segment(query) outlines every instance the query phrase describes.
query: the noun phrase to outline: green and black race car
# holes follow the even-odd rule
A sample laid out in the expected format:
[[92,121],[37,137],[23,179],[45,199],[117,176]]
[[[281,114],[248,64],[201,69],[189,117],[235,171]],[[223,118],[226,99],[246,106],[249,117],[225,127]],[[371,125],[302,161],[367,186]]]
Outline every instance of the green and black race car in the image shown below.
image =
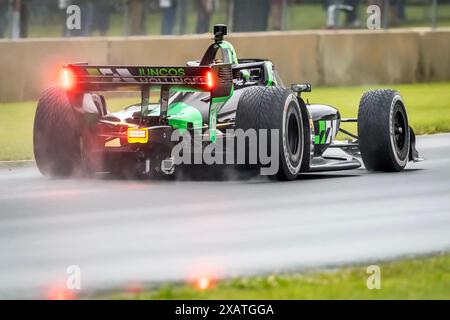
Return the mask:
[[[311,92],[311,84],[295,84],[286,88],[270,60],[258,59],[238,59],[233,46],[224,40],[227,30],[225,25],[215,25],[214,30],[214,41],[201,60],[188,62],[186,66],[103,66],[83,64],[70,64],[63,68],[62,86],[49,88],[39,100],[34,125],[34,149],[37,166],[45,176],[67,176],[75,173],[114,172],[145,174],[173,174],[177,165],[208,164],[202,157],[200,162],[190,160],[207,151],[215,164],[231,164],[244,169],[259,168],[261,173],[271,165],[263,155],[267,155],[278,164],[275,171],[266,170],[266,174],[285,180],[294,180],[301,172],[328,171],[360,168],[363,162],[368,171],[402,171],[408,162],[421,160],[415,148],[415,134],[408,124],[408,118],[403,100],[397,91],[382,89],[366,92],[361,100],[357,119],[343,119],[336,108],[326,105],[305,103],[301,96],[302,92]],[[141,96],[141,102],[116,113],[109,113],[104,96],[98,93],[106,91],[139,91]],[[339,127],[342,122],[357,122],[359,134],[353,134]],[[340,155],[326,156],[325,151],[334,148],[341,149]],[[334,140],[339,131],[350,137],[345,141]],[[239,149],[238,132],[244,147]],[[158,99],[152,101],[155,91]]]

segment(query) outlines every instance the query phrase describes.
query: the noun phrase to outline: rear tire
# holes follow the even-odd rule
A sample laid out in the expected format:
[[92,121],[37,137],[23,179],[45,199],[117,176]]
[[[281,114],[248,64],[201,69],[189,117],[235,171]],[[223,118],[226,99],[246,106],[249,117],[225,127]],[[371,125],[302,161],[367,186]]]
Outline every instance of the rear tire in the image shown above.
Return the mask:
[[278,130],[279,134],[278,148],[279,166],[278,171],[274,177],[280,180],[292,180],[296,179],[301,168],[304,150],[304,133],[302,113],[298,99],[291,90],[279,87],[253,87],[246,90],[242,95],[238,104],[236,118],[236,128],[246,130],[251,129],[255,129],[258,135],[260,129],[266,129],[268,132],[268,146],[267,150],[271,150],[270,141],[271,130]]
[[400,95],[397,91],[385,89],[378,89],[380,90],[369,91],[364,94],[359,105],[358,118],[358,133],[360,150],[362,159],[367,170],[372,171],[398,172],[404,169],[408,161],[410,146],[410,137],[408,121],[405,107],[402,99]]
[[34,153],[36,163],[41,173],[46,176],[55,177],[65,177],[74,173],[79,167],[81,157],[80,154],[80,125],[78,115],[72,107],[66,93],[62,88],[56,87],[52,87],[45,91],[39,100],[35,116],[33,135]]

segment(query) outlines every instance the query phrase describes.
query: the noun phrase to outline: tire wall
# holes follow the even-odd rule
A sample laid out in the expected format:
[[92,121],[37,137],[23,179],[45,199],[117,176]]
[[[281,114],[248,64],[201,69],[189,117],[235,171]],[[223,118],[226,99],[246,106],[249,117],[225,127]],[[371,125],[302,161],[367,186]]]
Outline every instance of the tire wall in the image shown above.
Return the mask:
[[[340,86],[351,85],[403,83],[439,81],[450,81],[450,28],[444,28],[437,31],[426,29],[416,29],[381,31],[300,31],[234,34],[227,37],[235,46],[239,58],[267,58],[273,60],[286,84],[297,82],[310,82],[314,85]],[[200,59],[210,42],[210,34],[199,36],[163,37],[99,38],[81,39],[36,39],[9,41],[0,39],[0,102],[16,101],[36,99],[44,89],[58,82],[60,67],[70,62],[84,62],[98,64],[180,65],[189,60]]]

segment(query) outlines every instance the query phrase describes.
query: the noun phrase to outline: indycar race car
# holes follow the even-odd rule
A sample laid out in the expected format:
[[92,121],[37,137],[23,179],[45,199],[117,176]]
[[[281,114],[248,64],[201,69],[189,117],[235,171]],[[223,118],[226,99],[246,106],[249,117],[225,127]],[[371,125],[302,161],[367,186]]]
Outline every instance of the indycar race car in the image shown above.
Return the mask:
[[[305,103],[301,96],[303,92],[311,92],[311,85],[307,83],[285,86],[271,61],[262,59],[238,59],[233,46],[223,38],[227,35],[226,25],[215,25],[214,39],[201,60],[188,62],[185,66],[104,66],[84,64],[68,64],[62,70],[62,85],[45,90],[38,103],[34,125],[34,153],[38,169],[46,176],[67,176],[78,172],[91,174],[96,172],[131,173],[142,175],[171,175],[179,165],[193,164],[178,158],[191,159],[209,149],[216,160],[215,164],[232,164],[241,169],[257,168],[262,169],[270,166],[261,149],[278,162],[276,170],[267,174],[282,180],[294,180],[300,173],[352,169],[363,166],[370,171],[402,171],[409,161],[420,161],[419,155],[415,147],[415,134],[409,126],[404,102],[398,91],[383,89],[366,92],[361,99],[357,119],[341,118],[339,111],[330,105]],[[140,103],[126,107],[122,112],[109,113],[105,97],[99,93],[107,91],[138,91],[141,97]],[[357,122],[357,135],[345,130],[340,125],[346,122]],[[236,147],[238,133],[244,133],[245,148]],[[335,138],[338,132],[349,136],[347,140],[338,142]],[[340,149],[340,154],[327,155],[331,149]],[[256,131],[257,140],[251,141],[252,135],[247,132]],[[232,161],[223,160],[229,153],[233,153]],[[174,149],[182,143],[183,148],[174,154]],[[241,149],[243,155],[240,162],[236,160]],[[251,150],[256,148],[256,156],[252,156]],[[157,100],[151,99],[156,91]],[[201,160],[203,165],[209,161]]]

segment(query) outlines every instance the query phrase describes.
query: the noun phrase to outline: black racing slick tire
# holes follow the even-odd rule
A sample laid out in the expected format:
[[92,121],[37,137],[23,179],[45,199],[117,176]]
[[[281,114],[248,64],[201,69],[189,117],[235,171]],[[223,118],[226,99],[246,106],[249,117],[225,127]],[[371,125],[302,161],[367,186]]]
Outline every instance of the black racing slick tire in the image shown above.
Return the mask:
[[66,92],[61,88],[57,87],[53,87],[48,89],[44,92],[39,100],[35,116],[33,135],[34,154],[37,166],[43,175],[53,177],[65,177],[74,174],[78,168],[80,163],[80,139],[81,135],[78,115],[71,105]]
[[407,114],[401,95],[397,91],[386,89],[378,89],[380,90],[369,91],[364,94],[360,102],[358,114],[358,129],[359,145],[362,159],[367,170],[372,171],[397,172],[402,171],[405,167],[408,161],[410,146],[410,135]]
[[[294,93],[289,89],[278,87],[251,87],[244,92],[241,97],[238,104],[236,118],[236,128],[246,131],[250,129],[255,129],[257,134],[262,132],[260,130],[267,130],[268,135],[267,140],[268,145],[266,150],[272,150],[277,153],[279,163],[277,172],[271,176],[281,180],[292,180],[296,179],[301,169],[304,150],[304,124],[302,116],[301,107],[298,99]],[[277,148],[271,147],[271,136],[276,129],[279,135],[278,144]],[[261,164],[258,158],[258,164]]]

